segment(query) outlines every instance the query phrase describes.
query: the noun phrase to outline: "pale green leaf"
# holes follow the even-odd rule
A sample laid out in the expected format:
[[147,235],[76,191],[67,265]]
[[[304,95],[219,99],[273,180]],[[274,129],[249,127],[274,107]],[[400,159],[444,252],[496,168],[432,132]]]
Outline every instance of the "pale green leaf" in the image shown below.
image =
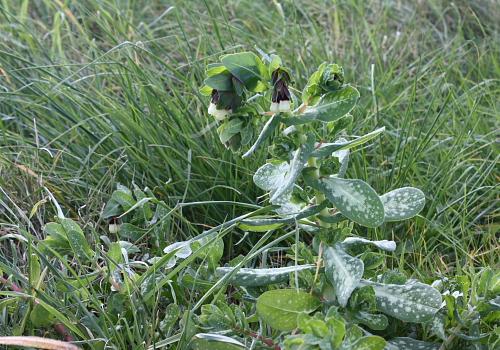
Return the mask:
[[385,221],[389,222],[392,221],[398,221],[408,219],[418,214],[423,208],[425,204],[425,195],[421,190],[411,187],[404,187],[388,192],[380,197],[384,206],[385,214]]
[[369,285],[373,287],[375,294],[378,309],[386,314],[407,322],[412,322],[419,323],[428,321],[433,318],[441,307],[442,300],[440,292],[431,286],[415,281],[410,281],[403,285],[389,284],[384,284],[367,281],[362,281],[363,285]]
[[367,227],[376,227],[380,225],[384,222],[384,207],[379,197],[373,188],[372,188],[364,181],[356,179],[345,179],[334,177],[322,178],[318,180],[314,178],[307,173],[303,176],[307,184],[324,193],[328,200],[345,216],[355,222]]
[[[288,281],[290,273],[306,270],[314,270],[316,266],[313,264],[309,264],[305,265],[301,265],[276,268],[263,268],[259,269],[241,268],[236,271],[230,278],[229,283],[240,286],[251,287],[263,286],[267,285],[280,283]],[[217,275],[222,277],[234,271],[235,267],[220,267],[216,269]]]
[[320,305],[319,299],[307,292],[293,289],[279,289],[269,291],[262,294],[257,300],[257,310],[258,314],[268,325],[277,330],[288,331],[297,327],[297,316],[301,313],[310,313],[317,309]]
[[326,277],[334,287],[339,304],[344,307],[347,305],[348,300],[352,293],[358,286],[363,275],[364,267],[363,261],[349,255],[337,244],[335,246],[326,248],[324,252],[325,268]]
[[349,237],[343,240],[341,244],[344,248],[348,248],[353,246],[362,245],[372,245],[378,248],[379,249],[386,251],[391,252],[395,251],[396,247],[396,243],[394,241],[384,240],[373,241],[366,239],[358,237]]

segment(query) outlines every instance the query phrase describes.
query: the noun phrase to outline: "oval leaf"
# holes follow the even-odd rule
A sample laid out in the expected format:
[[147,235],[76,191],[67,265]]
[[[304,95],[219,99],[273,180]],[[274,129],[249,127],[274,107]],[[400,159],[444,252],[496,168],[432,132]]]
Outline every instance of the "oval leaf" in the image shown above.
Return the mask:
[[245,345],[229,337],[217,334],[199,333],[194,335],[190,343],[190,348],[193,350],[238,350],[245,349]]
[[259,315],[268,325],[277,330],[288,331],[297,327],[297,316],[301,313],[311,313],[319,307],[320,303],[319,299],[306,292],[293,289],[283,289],[279,290],[273,290],[263,293],[257,300],[257,311]]
[[267,163],[260,167],[253,176],[253,180],[256,185],[260,188],[266,191],[271,191],[279,187],[283,181],[285,175],[289,168],[289,164],[285,162],[277,163]]
[[345,179],[334,177],[330,177],[316,180],[309,176],[305,175],[304,177],[308,185],[319,190],[324,193],[328,200],[346,217],[357,223],[367,227],[376,227],[380,225],[384,222],[384,208],[382,202],[374,189],[365,182],[357,179]]
[[363,281],[363,284],[371,285],[374,289],[378,309],[387,314],[403,321],[419,323],[428,321],[438,312],[441,307],[442,300],[441,295],[438,290],[428,285],[414,281],[409,282],[403,285],[389,284],[384,284],[367,281]]
[[348,300],[355,288],[357,288],[363,275],[364,267],[363,261],[347,254],[338,244],[333,247],[329,247],[324,251],[325,265],[325,271],[327,279],[331,282],[335,289],[335,291],[339,304],[344,307],[347,305]]
[[399,221],[411,218],[418,214],[423,208],[425,204],[425,195],[421,190],[411,187],[404,187],[388,192],[380,197],[384,206],[385,214],[385,222],[395,221]]
[[[240,268],[230,279],[230,283],[237,286],[254,287],[280,283],[288,281],[290,273],[306,270],[311,270],[315,269],[315,264],[308,264],[306,265],[301,265],[278,268],[266,268],[258,269]],[[232,272],[236,268],[232,267],[220,267],[216,269],[217,275],[224,276]]]

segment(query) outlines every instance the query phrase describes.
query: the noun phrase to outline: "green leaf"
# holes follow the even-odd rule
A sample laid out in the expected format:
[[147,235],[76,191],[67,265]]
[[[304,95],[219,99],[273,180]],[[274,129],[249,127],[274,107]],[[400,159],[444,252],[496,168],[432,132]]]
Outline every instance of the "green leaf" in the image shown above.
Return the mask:
[[411,187],[404,187],[388,192],[380,197],[384,206],[385,214],[385,222],[395,221],[399,221],[411,218],[418,214],[423,208],[425,204],[425,195],[421,190]]
[[267,163],[261,166],[255,173],[253,177],[254,183],[260,188],[266,191],[272,191],[276,189],[280,186],[284,179],[284,175],[289,169],[289,164],[286,162],[282,162],[278,163]]
[[265,90],[266,86],[261,80],[267,80],[267,71],[266,67],[257,55],[251,52],[240,52],[242,53],[228,54],[221,57],[221,61],[228,70],[245,85],[248,90],[255,92],[261,92]]
[[227,71],[223,71],[219,73],[211,76],[210,76],[204,80],[204,84],[209,87],[215,89],[219,91],[231,91],[233,90],[233,86],[231,78],[232,78],[231,73]]
[[65,218],[59,220],[65,232],[66,236],[75,255],[76,256],[83,261],[88,261],[94,254],[87,241],[84,234],[79,225],[70,219]]
[[237,350],[246,349],[243,344],[229,337],[217,334],[199,333],[194,335],[190,343],[190,349],[195,350]]
[[281,119],[281,118],[279,114],[275,114],[267,121],[257,139],[250,149],[242,156],[242,158],[246,158],[253,154],[258,147],[271,135],[279,124]]
[[361,180],[343,179],[335,177],[321,178],[318,180],[311,176],[309,169],[304,175],[304,179],[308,185],[324,193],[327,198],[344,216],[361,225],[368,227],[376,227],[380,225],[384,222],[384,208],[382,202],[374,189],[370,187],[367,183]]
[[344,307],[347,305],[348,300],[355,288],[357,288],[363,275],[364,265],[360,259],[350,256],[337,243],[335,246],[326,248],[324,252],[326,278],[331,282],[335,289],[335,291],[339,304]]
[[35,304],[30,314],[30,322],[31,320],[33,326],[37,328],[44,328],[49,327],[55,323],[57,319],[54,315],[48,312],[47,311],[41,304]]
[[257,311],[259,315],[268,325],[277,330],[288,331],[297,327],[297,316],[301,313],[310,313],[317,309],[320,305],[319,299],[312,295],[306,292],[293,289],[279,289],[265,292],[257,299]]
[[107,202],[102,214],[103,219],[108,219],[120,215],[133,206],[136,202],[133,197],[132,193],[129,189],[122,185],[118,185],[116,190],[112,193],[111,199]]
[[232,137],[240,132],[242,128],[243,124],[243,120],[242,120],[238,118],[232,118],[234,119],[226,120],[218,129],[219,137],[221,142],[224,144],[229,141]]
[[367,134],[350,141],[338,141],[331,143],[324,143],[320,145],[315,150],[311,155],[311,156],[319,158],[327,157],[331,156],[333,152],[351,149],[352,148],[365,143],[371,140],[376,137],[380,134],[385,131],[385,127],[382,127],[371,132]]
[[[240,268],[230,277],[229,283],[239,286],[252,287],[264,286],[267,285],[281,283],[288,281],[290,273],[306,270],[315,270],[315,264],[308,264],[306,265],[301,265],[276,268],[264,268],[260,269]],[[216,274],[222,277],[233,272],[235,268],[233,267],[220,267],[216,269]]]
[[303,113],[297,116],[292,116],[285,119],[282,121],[287,125],[296,125],[308,123],[315,121],[330,122],[335,121],[343,117],[353,109],[360,95],[358,91],[353,87],[347,86],[342,89],[330,92],[322,96],[318,104],[307,108]]
[[349,248],[354,246],[363,245],[372,245],[378,248],[385,251],[392,252],[396,250],[396,243],[393,241],[385,240],[373,241],[366,239],[358,237],[349,237],[343,240],[341,244],[344,248]]
[[283,179],[276,190],[271,193],[270,200],[271,204],[284,205],[290,196],[286,194],[291,194],[297,178],[300,174],[306,163],[310,155],[313,150],[314,138],[314,134],[308,134],[306,142],[296,151],[293,158],[290,163],[289,168],[285,174],[284,173]]
[[436,289],[428,285],[414,281],[410,281],[403,285],[389,284],[383,284],[364,280],[361,284],[373,286],[377,303],[377,308],[381,311],[402,321],[419,323],[428,321],[434,317],[441,307],[442,300],[441,295]]
[[277,229],[284,225],[283,219],[277,218],[270,216],[263,216],[259,217],[255,217],[243,220],[238,226],[241,230],[253,232],[264,232]]
[[306,143],[296,150],[293,158],[289,164],[285,162],[279,163],[266,163],[257,170],[253,178],[255,184],[262,189],[270,192],[270,203],[282,206],[287,206],[289,203],[295,182],[305,165],[313,149],[314,139],[314,134],[308,134]]
[[389,341],[384,350],[437,350],[440,348],[440,344],[432,343],[428,342],[420,341],[407,337],[398,337]]

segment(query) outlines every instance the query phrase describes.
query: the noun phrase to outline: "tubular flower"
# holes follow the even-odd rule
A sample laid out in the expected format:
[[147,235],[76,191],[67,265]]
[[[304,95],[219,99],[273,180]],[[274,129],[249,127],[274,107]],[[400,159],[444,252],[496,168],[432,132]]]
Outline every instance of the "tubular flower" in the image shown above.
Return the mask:
[[119,229],[120,229],[121,225],[118,218],[114,217],[110,219],[108,228],[109,232],[109,233],[114,234],[118,233]]
[[272,74],[273,91],[272,96],[272,101],[270,111],[274,113],[283,112],[290,112],[290,103],[291,95],[287,85],[290,79],[288,73],[281,69],[276,69]]
[[225,119],[228,115],[232,113],[232,109],[219,109],[218,106],[220,100],[220,96],[219,92],[215,89],[213,89],[211,97],[211,101],[209,106],[208,109],[208,113],[213,116],[214,116],[216,120],[221,121]]

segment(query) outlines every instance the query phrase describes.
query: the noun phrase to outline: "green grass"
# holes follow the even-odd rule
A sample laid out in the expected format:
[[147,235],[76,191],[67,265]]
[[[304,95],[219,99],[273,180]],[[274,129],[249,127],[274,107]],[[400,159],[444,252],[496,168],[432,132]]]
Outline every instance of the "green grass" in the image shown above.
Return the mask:
[[[499,5],[492,1],[381,1],[369,6],[363,1],[146,1],[32,1],[0,0],[0,269],[27,292],[57,308],[72,324],[91,313],[99,318],[101,333],[75,337],[91,347],[93,338],[107,341],[117,348],[144,348],[177,332],[158,333],[158,317],[163,318],[163,300],[156,298],[154,304],[138,304],[132,292],[124,297],[132,301],[133,317],[116,327],[117,321],[98,310],[113,303],[106,294],[66,296],[58,287],[67,276],[85,276],[93,267],[72,261],[51,260],[34,245],[22,243],[16,234],[34,242],[43,238],[42,226],[53,220],[55,209],[47,196],[50,191],[68,216],[80,222],[93,248],[106,260],[101,235],[106,235],[106,224],[98,218],[117,183],[147,187],[171,209],[179,202],[210,201],[204,205],[188,206],[171,214],[153,242],[145,238],[139,242],[138,262],[146,253],[159,256],[164,245],[189,238],[249,210],[240,204],[213,204],[213,200],[259,204],[258,196],[264,194],[253,185],[252,174],[266,160],[265,150],[246,160],[224,149],[206,112],[208,101],[197,91],[203,79],[205,65],[224,53],[257,48],[278,53],[293,72],[299,87],[322,61],[334,61],[344,65],[347,79],[360,90],[362,98],[354,113],[355,123],[350,133],[357,136],[383,125],[388,130],[383,137],[355,152],[351,159],[350,174],[366,180],[380,193],[406,184],[421,188],[427,195],[427,204],[420,218],[371,230],[356,228],[358,235],[395,239],[401,248],[388,266],[403,270],[410,276],[429,282],[439,277],[474,276],[484,267],[499,268],[498,239],[498,147],[495,143],[499,124],[500,63]],[[22,308],[12,313],[0,312],[0,335],[31,334],[55,336],[52,331],[36,329],[28,322],[21,332],[19,326],[26,314]],[[226,234],[225,260],[244,254],[262,237],[246,237],[240,245],[233,245],[243,237],[237,230]],[[43,285],[35,291],[28,276],[34,253],[47,269]],[[194,305],[200,296],[175,288],[182,306]]]

